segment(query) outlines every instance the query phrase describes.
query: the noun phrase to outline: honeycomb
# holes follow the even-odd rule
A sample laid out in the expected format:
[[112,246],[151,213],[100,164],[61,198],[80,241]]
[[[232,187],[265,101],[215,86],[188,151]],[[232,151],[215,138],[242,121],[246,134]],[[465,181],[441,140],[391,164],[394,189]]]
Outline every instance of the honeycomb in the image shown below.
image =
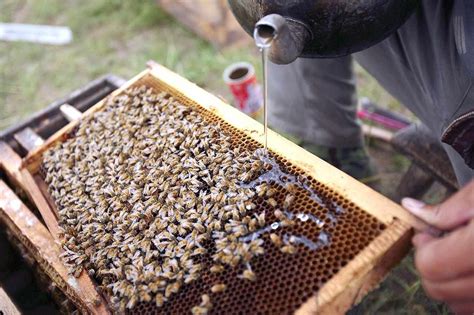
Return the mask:
[[[223,273],[216,274],[208,271],[214,263],[212,256],[214,251],[211,243],[207,244],[208,253],[199,257],[198,263],[204,264],[202,276],[197,280],[183,286],[178,293],[171,296],[162,308],[158,308],[154,302],[140,303],[128,312],[135,314],[189,314],[193,306],[200,304],[202,294],[211,295],[212,307],[209,313],[216,314],[288,314],[293,312],[309,298],[317,293],[319,289],[373,240],[378,236],[385,227],[379,220],[362,210],[356,205],[305,173],[302,169],[270,150],[269,154],[284,172],[295,176],[302,175],[307,179],[307,185],[316,193],[320,201],[316,200],[309,195],[307,189],[300,187],[293,191],[295,197],[291,207],[291,214],[306,215],[305,219],[297,220],[295,225],[276,229],[272,231],[283,239],[293,235],[319,245],[315,248],[299,244],[295,254],[291,255],[283,253],[269,240],[268,233],[263,234],[265,254],[252,259],[252,269],[256,276],[256,281],[245,281],[239,278],[246,266],[241,265],[235,268],[226,267]],[[222,130],[231,136],[232,146],[251,153],[262,146],[260,144],[209,111],[203,108],[168,85],[149,76],[145,76],[134,85],[145,85],[152,88],[158,93],[164,91],[172,95],[174,99],[200,113],[208,124],[219,124]],[[252,212],[259,213],[265,211],[267,222],[277,221],[272,207],[261,197],[254,197],[255,208]],[[288,191],[280,182],[271,181],[269,184],[277,191],[273,197],[278,204],[283,204]],[[211,287],[217,283],[227,284],[227,289],[219,294],[211,293]],[[320,219],[318,225],[312,220],[308,220],[308,216]]]

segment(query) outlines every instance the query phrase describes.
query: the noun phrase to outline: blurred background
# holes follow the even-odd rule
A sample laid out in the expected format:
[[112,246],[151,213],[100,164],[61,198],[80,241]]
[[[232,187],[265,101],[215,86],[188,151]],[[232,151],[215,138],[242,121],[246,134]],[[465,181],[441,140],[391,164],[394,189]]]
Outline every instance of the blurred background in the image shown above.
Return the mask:
[[[148,60],[153,59],[209,91],[232,103],[233,97],[222,78],[223,69],[234,62],[245,61],[253,64],[261,82],[261,66],[258,51],[250,37],[233,28],[235,24],[228,24],[219,17],[206,19],[208,31],[197,35],[192,23],[201,23],[191,0],[181,2],[189,11],[182,11],[187,27],[180,22],[179,13],[173,12],[173,1],[69,0],[0,0],[0,23],[21,23],[66,26],[72,30],[73,38],[69,44],[56,46],[29,42],[0,41],[0,130],[17,123],[29,115],[92,80],[109,73],[128,79],[144,69]],[[445,307],[430,300],[424,294],[414,268],[411,254],[383,283],[379,289],[367,296],[359,307],[353,310],[351,314],[444,314],[449,313]],[[370,152],[375,159],[379,169],[380,191],[388,195],[409,165],[409,160],[385,146],[369,140]],[[357,66],[357,82],[359,98],[366,97],[383,108],[395,111],[413,120],[412,115],[378,85],[361,67]],[[435,200],[439,194],[436,185],[426,198]],[[227,27],[232,36],[220,34]],[[201,8],[204,14],[210,14],[207,8]],[[218,0],[207,0],[211,4]]]
[[[4,23],[21,23],[69,26],[73,33],[72,43],[62,46],[56,46],[24,42],[0,42],[0,130],[89,81],[107,73],[113,73],[128,79],[145,68],[146,61],[152,59],[175,71],[208,90],[231,101],[231,95],[222,79],[223,70],[230,64],[237,61],[249,61],[255,66],[260,77],[260,60],[257,50],[249,35],[243,42],[239,37],[237,44],[229,42],[218,47],[199,37],[183,26],[159,6],[157,1],[150,0],[134,1],[104,0],[65,1],[57,0],[1,0],[0,5],[0,21]],[[359,95],[368,97],[377,103],[390,108],[399,108],[398,103],[380,88],[374,80],[358,67]]]

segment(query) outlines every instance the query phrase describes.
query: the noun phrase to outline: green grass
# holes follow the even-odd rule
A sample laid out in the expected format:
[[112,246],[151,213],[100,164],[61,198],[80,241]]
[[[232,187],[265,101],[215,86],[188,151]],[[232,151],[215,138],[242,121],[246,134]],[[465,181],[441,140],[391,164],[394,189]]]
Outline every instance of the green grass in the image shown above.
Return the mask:
[[10,22],[67,25],[73,30],[74,40],[72,44],[58,47],[28,43],[0,42],[0,129],[14,123],[19,119],[43,107],[50,102],[66,94],[70,91],[103,74],[112,73],[129,78],[145,68],[146,60],[153,59],[174,70],[196,83],[216,93],[229,97],[225,86],[221,79],[224,68],[234,61],[246,60],[255,64],[258,60],[255,49],[237,49],[220,52],[179,25],[156,5],[154,1],[129,1],[107,0],[89,1],[33,0],[27,1],[3,0],[0,4],[0,21]]
[[423,290],[416,270],[413,261],[413,253],[411,253],[391,272],[375,291],[365,297],[359,305],[350,312],[350,315],[363,314],[410,315],[427,315],[436,314],[443,315],[451,314],[447,306],[441,303],[434,301],[427,297]]
[[[206,89],[230,99],[230,95],[221,77],[225,67],[235,61],[248,61],[254,64],[259,72],[260,64],[255,47],[248,47],[220,52],[182,27],[158,7],[153,0],[132,1],[108,0],[1,0],[0,5],[0,21],[7,22],[65,25],[71,27],[74,35],[74,42],[65,46],[51,46],[28,43],[0,42],[0,129],[5,128],[91,80],[107,73],[113,73],[127,79],[144,69],[147,60],[153,59],[177,72]],[[409,257],[381,286],[379,290],[367,296],[358,310],[363,314],[392,314],[396,313],[417,314],[444,314],[446,310],[425,297],[413,268],[413,262]],[[365,96],[388,108],[401,110],[400,105],[391,97],[361,68],[356,67],[359,96]],[[406,160],[395,156],[393,161],[387,158],[389,171],[406,168]]]

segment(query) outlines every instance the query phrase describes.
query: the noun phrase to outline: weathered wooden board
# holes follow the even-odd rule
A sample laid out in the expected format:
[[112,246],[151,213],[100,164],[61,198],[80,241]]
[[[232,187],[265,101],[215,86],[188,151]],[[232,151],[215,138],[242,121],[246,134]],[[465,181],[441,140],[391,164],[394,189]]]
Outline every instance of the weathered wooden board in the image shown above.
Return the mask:
[[10,315],[19,315],[21,314],[15,305],[11,300],[5,291],[0,286],[0,312],[1,314]]
[[83,313],[88,312],[94,314],[109,314],[106,303],[97,292],[89,277],[84,273],[77,279],[72,276],[68,275],[67,270],[59,257],[61,250],[52,235],[36,217],[4,182],[0,179],[0,218],[17,239],[27,248],[29,253],[33,256],[40,267],[52,280],[61,290]]
[[25,192],[30,200],[34,203],[40,212],[44,221],[50,232],[55,238],[59,235],[59,227],[57,221],[57,214],[52,211],[44,196],[36,184],[31,173],[21,167],[22,159],[4,142],[0,141],[0,168],[5,171],[9,179],[18,187],[22,188]]
[[[0,167],[14,184],[26,193],[31,202],[35,204],[48,228],[47,230],[43,225],[29,210],[8,187],[4,182],[0,181],[0,215],[13,232],[20,240],[25,242],[25,246],[30,249],[40,265],[44,262],[42,266],[45,271],[62,290],[80,309],[98,314],[104,314],[108,313],[105,303],[96,290],[94,285],[88,275],[84,272],[77,280],[67,275],[67,270],[59,259],[60,249],[54,241],[58,241],[60,233],[55,208],[52,208],[47,198],[36,182],[33,176],[27,169],[21,168],[21,158],[5,143],[0,141]],[[65,285],[69,282],[74,283],[75,289]]]
[[29,127],[27,127],[19,132],[14,134],[14,138],[15,138],[22,148],[28,152],[36,147],[40,146],[44,142],[42,138],[35,132]]
[[176,18],[179,22],[183,24],[202,38],[219,48],[238,47],[252,42],[251,38],[240,26],[230,10],[226,0],[157,0],[158,4],[165,10]]

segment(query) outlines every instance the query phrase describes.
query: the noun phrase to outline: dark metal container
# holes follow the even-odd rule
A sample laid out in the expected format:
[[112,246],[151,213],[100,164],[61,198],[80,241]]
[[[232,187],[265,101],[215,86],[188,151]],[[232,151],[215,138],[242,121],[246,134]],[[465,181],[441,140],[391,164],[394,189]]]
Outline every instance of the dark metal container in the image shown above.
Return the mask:
[[[294,37],[296,41],[301,41],[295,45],[302,47],[294,59],[299,56],[316,58],[333,57],[342,56],[365,49],[381,41],[390,35],[406,21],[418,4],[420,0],[228,0],[230,7],[238,21],[249,34],[253,34],[256,23],[265,16],[272,14],[278,14],[285,19],[291,32],[297,33]],[[279,63],[292,62],[286,59]]]

